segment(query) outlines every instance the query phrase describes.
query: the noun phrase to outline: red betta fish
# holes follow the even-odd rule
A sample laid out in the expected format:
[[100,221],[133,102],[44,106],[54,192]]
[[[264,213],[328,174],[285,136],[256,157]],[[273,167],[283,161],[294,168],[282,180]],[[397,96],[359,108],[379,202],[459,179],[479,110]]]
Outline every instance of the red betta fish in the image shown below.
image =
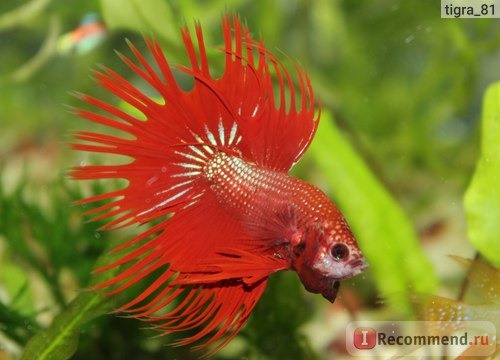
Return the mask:
[[[119,260],[96,271],[103,271],[120,267],[120,274],[96,287],[113,294],[123,291],[152,273],[156,276],[138,296],[118,309],[142,320],[154,322],[165,334],[188,331],[176,344],[181,345],[197,342],[204,346],[218,341],[217,349],[224,345],[241,329],[264,290],[270,274],[283,270],[295,270],[307,291],[321,294],[333,303],[338,289],[338,281],[359,274],[366,264],[346,221],[341,213],[325,194],[316,187],[286,174],[309,146],[318,124],[314,114],[314,95],[308,76],[298,66],[294,66],[300,94],[295,91],[292,77],[281,63],[260,42],[252,39],[248,30],[237,17],[224,16],[222,23],[225,63],[224,74],[217,79],[211,76],[201,26],[196,24],[196,46],[187,28],[182,29],[182,36],[191,65],[177,68],[194,79],[194,85],[188,91],[180,87],[157,41],[146,40],[152,63],[130,43],[135,61],[121,55],[123,60],[156,94],[152,98],[115,72],[107,68],[95,74],[96,82],[134,110],[130,112],[88,95],[79,95],[84,102],[94,107],[97,111],[77,110],[79,116],[129,135],[123,137],[85,131],[76,133],[77,142],[71,146],[78,150],[123,155],[132,159],[129,163],[115,165],[91,165],[76,167],[71,174],[76,179],[122,178],[128,181],[127,187],[81,200],[81,204],[100,202],[97,207],[87,212],[97,219],[112,218],[105,229],[152,222],[152,226],[115,250],[124,253]],[[277,79],[277,93],[273,85],[273,76]]]

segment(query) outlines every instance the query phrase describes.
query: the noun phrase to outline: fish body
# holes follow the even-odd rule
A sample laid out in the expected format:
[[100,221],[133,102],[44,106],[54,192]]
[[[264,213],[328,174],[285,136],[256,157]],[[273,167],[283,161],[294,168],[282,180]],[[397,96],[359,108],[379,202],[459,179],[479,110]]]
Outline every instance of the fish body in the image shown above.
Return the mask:
[[245,163],[240,157],[229,156],[222,152],[214,155],[203,168],[203,176],[207,181],[206,187],[210,188],[217,198],[219,205],[238,218],[245,228],[244,232],[250,234],[253,242],[265,244],[264,254],[271,251],[273,256],[286,262],[285,268],[296,270],[307,290],[316,293],[321,293],[329,300],[333,302],[336,293],[335,282],[352,276],[362,269],[364,264],[361,253],[343,216],[326,195],[316,187],[282,172],[274,171]]
[[[182,345],[199,341],[201,347],[217,341],[219,349],[241,329],[266,286],[268,276],[280,270],[295,270],[307,290],[334,301],[339,281],[358,274],[367,266],[343,215],[320,189],[287,174],[310,144],[319,120],[315,115],[314,95],[307,74],[295,65],[299,94],[295,89],[292,77],[281,63],[268,52],[261,41],[255,41],[237,17],[225,16],[222,23],[224,39],[225,71],[221,78],[213,78],[210,73],[201,26],[196,26],[197,51],[188,29],[181,30],[191,67],[177,67],[194,78],[194,87],[187,91],[179,86],[158,43],[145,40],[155,64],[151,65],[135,46],[129,44],[136,62],[122,55],[123,61],[159,95],[160,100],[151,98],[114,71],[107,69],[95,74],[97,83],[142,114],[137,116],[89,95],[80,95],[81,99],[97,110],[77,109],[78,116],[128,134],[124,137],[85,131],[77,132],[73,146],[76,150],[125,155],[132,159],[129,163],[114,165],[87,165],[74,168],[72,176],[78,179],[123,178],[129,181],[124,188],[84,199],[79,203],[105,202],[88,211],[96,219],[110,219],[105,228],[111,229],[138,223],[156,223],[140,234],[114,250],[123,254],[119,260],[96,271],[104,271],[122,266],[118,275],[96,287],[111,295],[122,291],[154,273],[158,276],[135,298],[118,309],[140,319],[156,323],[156,327],[166,333],[195,330],[176,343]],[[277,79],[278,91],[276,96],[272,77]]]

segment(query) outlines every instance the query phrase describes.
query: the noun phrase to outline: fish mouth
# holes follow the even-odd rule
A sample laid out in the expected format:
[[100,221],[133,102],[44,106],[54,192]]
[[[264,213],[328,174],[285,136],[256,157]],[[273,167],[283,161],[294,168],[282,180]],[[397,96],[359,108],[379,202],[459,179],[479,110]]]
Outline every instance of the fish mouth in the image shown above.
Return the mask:
[[327,289],[322,292],[323,297],[332,303],[335,301],[340,285],[340,281],[348,279],[358,275],[364,271],[369,265],[363,258],[353,260],[346,265],[351,270],[346,275],[339,277],[329,277],[329,285]]
[[359,271],[358,273],[362,272],[363,271],[369,266],[367,262],[362,258],[358,259],[353,260],[347,264],[350,268],[354,270]]
[[328,278],[332,281],[332,285],[335,281],[342,281],[351,278],[360,274],[369,266],[367,262],[362,258],[358,259],[355,259],[347,263],[346,265],[344,274],[343,274],[339,276],[331,276]]

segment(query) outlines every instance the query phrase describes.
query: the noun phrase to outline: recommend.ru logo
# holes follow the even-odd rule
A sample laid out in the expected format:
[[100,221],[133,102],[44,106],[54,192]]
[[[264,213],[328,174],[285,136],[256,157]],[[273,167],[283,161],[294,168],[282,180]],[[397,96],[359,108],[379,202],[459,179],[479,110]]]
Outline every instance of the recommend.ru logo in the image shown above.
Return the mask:
[[466,351],[468,356],[483,356],[493,354],[497,345],[496,330],[494,324],[488,321],[464,321],[458,322],[436,321],[399,321],[395,322],[385,321],[358,321],[349,323],[346,332],[346,348],[351,355],[358,356],[438,356],[443,353],[453,357],[457,357]]

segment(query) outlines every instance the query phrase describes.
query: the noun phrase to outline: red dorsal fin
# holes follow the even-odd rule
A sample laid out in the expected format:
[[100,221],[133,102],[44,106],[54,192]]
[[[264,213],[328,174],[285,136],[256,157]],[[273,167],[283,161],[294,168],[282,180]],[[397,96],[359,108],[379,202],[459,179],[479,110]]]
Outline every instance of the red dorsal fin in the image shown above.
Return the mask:
[[[204,165],[217,150],[238,155],[244,160],[271,169],[288,171],[308,147],[318,123],[314,118],[313,92],[307,75],[296,67],[300,87],[300,110],[296,104],[297,98],[291,77],[282,64],[269,53],[262,44],[251,39],[248,29],[234,16],[234,39],[228,15],[223,20],[226,61],[224,74],[218,79],[211,78],[208,68],[208,62],[201,27],[196,25],[199,59],[187,27],[183,29],[182,34],[191,63],[191,68],[179,67],[185,72],[193,76],[195,80],[194,87],[187,93],[180,88],[158,43],[147,39],[147,44],[159,70],[159,74],[147,61],[137,48],[129,44],[138,64],[121,55],[124,62],[160,95],[160,100],[153,100],[115,72],[105,68],[103,72],[94,74],[98,83],[142,114],[136,117],[115,106],[87,95],[81,95],[82,100],[103,111],[104,115],[86,110],[76,110],[79,116],[131,134],[133,139],[80,131],[75,137],[82,142],[72,146],[79,150],[120,154],[133,158],[133,162],[125,165],[90,166],[76,169],[71,175],[79,179],[112,178],[118,177],[128,179],[127,197],[96,209],[92,213],[105,212],[97,218],[120,215],[107,226],[128,224],[132,220],[145,221],[177,210],[178,205],[184,206],[200,195],[200,187],[196,183]],[[276,73],[279,85],[279,99],[274,99],[271,73]],[[84,202],[115,198],[124,192],[119,192],[88,199]],[[148,199],[134,198],[142,195],[146,186],[151,195]],[[259,55],[254,59],[253,51]]]

